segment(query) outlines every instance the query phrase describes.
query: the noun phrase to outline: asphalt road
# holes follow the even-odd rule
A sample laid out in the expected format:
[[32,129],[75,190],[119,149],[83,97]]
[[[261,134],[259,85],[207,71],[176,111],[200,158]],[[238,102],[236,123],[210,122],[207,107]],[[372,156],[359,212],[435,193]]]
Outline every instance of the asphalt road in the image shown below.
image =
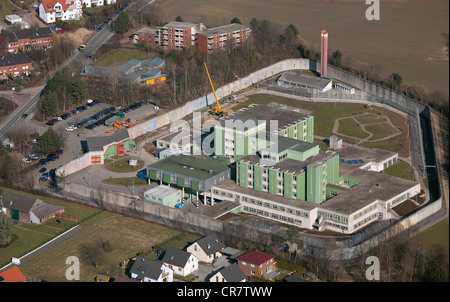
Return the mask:
[[[109,40],[114,34],[115,19],[110,22],[110,23],[103,27],[102,31],[96,33],[85,43],[87,48],[86,52],[81,52],[77,49],[73,55],[66,62],[60,69],[62,69],[67,66],[68,68],[77,70],[81,69],[88,63],[86,59],[86,55],[93,55],[100,48],[102,44]],[[0,141],[4,140],[12,130],[18,128],[23,122],[22,115],[32,113],[35,109],[40,99],[40,90],[30,99],[28,103],[14,113],[15,115],[6,123],[0,128]],[[140,0],[129,4],[125,11],[132,9],[137,9],[139,10],[145,6],[155,1],[156,0]]]

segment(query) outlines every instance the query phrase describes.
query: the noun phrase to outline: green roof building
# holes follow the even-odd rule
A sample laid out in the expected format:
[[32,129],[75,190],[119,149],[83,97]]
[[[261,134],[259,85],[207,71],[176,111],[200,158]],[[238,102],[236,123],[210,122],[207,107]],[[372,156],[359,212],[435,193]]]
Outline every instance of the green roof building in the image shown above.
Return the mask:
[[229,165],[229,159],[222,157],[206,157],[204,158],[185,155],[173,155],[147,166],[147,174],[150,180],[167,184],[192,191],[207,191],[211,189],[213,185],[230,178],[231,173]]

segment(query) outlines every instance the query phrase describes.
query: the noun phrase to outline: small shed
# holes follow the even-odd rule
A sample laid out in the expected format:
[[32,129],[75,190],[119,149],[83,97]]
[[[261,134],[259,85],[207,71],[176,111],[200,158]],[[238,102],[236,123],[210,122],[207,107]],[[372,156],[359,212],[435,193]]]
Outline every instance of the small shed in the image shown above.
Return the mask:
[[144,192],[144,196],[145,200],[157,203],[166,206],[173,207],[177,204],[181,202],[181,191],[170,187],[165,185],[160,185]]
[[5,21],[10,24],[12,25],[18,23],[22,22],[22,18],[17,15],[13,14],[11,15],[6,15],[5,17]]
[[342,146],[342,139],[340,139],[335,135],[334,135],[329,138],[329,147],[333,149],[340,149]]

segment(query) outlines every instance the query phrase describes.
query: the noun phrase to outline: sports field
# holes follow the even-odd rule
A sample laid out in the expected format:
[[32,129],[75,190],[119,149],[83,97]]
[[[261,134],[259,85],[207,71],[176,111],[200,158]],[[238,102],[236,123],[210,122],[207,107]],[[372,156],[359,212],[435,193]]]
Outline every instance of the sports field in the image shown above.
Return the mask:
[[156,3],[162,13],[161,19],[168,22],[174,20],[176,16],[181,16],[186,21],[204,23],[208,28],[229,23],[233,17],[237,17],[247,26],[252,18],[267,19],[284,27],[291,23],[298,27],[301,37],[320,48],[320,29],[326,29],[329,34],[329,45],[330,51],[338,49],[355,64],[359,61],[373,64],[384,77],[396,72],[400,74],[404,83],[427,85],[430,91],[439,90],[449,93],[449,65],[448,56],[449,0],[398,0],[380,1],[380,21],[368,21],[365,16],[368,6],[361,0],[317,0],[313,1],[309,0],[197,0],[193,1],[179,0],[161,0]]

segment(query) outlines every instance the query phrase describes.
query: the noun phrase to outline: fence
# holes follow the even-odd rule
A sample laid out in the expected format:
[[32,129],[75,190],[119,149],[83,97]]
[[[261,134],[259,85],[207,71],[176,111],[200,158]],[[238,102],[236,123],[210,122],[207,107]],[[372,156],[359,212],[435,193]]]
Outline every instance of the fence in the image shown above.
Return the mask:
[[[384,221],[371,225],[363,231],[337,243],[329,240],[304,234],[298,234],[299,239],[303,240],[308,251],[320,257],[332,250],[331,259],[350,259],[377,245],[387,237],[409,228],[439,212],[442,207],[438,172],[435,166],[434,143],[432,132],[430,111],[428,107],[409,98],[396,91],[365,80],[358,76],[328,65],[329,76],[363,90],[353,95],[342,92],[319,94],[315,96],[341,99],[362,98],[367,101],[384,104],[415,117],[416,111],[420,113],[420,125],[423,135],[425,157],[430,187],[430,202],[415,211],[394,224],[389,221]],[[204,233],[208,230],[230,234],[236,234],[240,233],[251,240],[270,243],[272,236],[284,236],[282,230],[267,232],[249,224],[237,224],[233,222],[224,222],[191,213],[187,213],[170,208],[145,202],[136,196],[131,196],[114,192],[103,192],[80,185],[74,184],[67,184],[65,190],[84,196],[88,196],[99,203],[106,199],[110,207],[134,215],[138,215],[147,220],[174,227],[183,226],[186,230]],[[290,59],[276,63],[217,89],[216,93],[219,99],[227,96],[256,84],[260,85],[265,80],[287,70],[306,69],[320,72],[320,65],[317,61],[306,59]],[[132,139],[169,124],[186,116],[195,111],[203,108],[214,102],[213,93],[189,102],[164,114],[127,129]],[[76,169],[84,167],[87,163],[86,159],[81,159],[66,171],[73,173]],[[297,93],[306,93],[306,91],[299,89]],[[393,229],[393,225],[401,227]]]

